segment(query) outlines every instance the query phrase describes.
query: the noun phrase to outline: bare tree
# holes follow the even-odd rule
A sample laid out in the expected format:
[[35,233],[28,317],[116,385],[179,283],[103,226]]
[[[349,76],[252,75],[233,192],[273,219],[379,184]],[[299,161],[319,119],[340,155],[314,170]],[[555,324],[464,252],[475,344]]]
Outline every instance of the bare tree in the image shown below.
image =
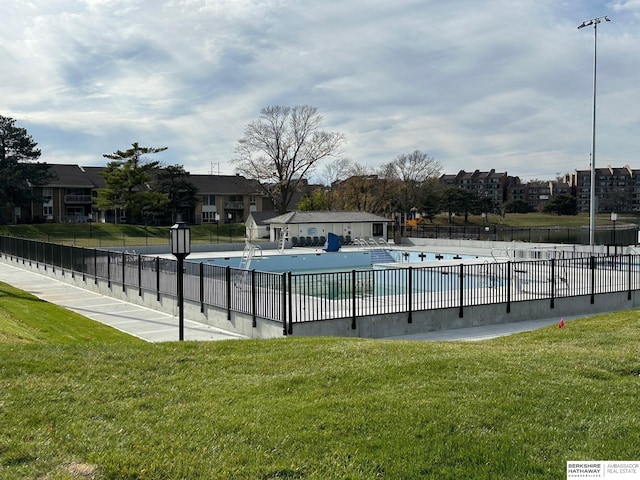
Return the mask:
[[235,163],[237,172],[259,181],[265,192],[272,200],[277,210],[282,213],[286,212],[295,192],[299,185],[314,168],[319,161],[325,158],[338,155],[340,145],[345,140],[342,134],[320,130],[322,119],[315,107],[305,106],[288,107],[280,106],[273,106],[262,109],[258,120],[246,125],[243,137],[237,142]]
[[346,179],[354,163],[349,158],[336,158],[335,160],[325,165],[323,171],[322,179],[327,187],[326,194],[327,210],[333,210],[336,204],[335,199],[336,189],[338,182]]
[[409,154],[400,154],[393,161],[397,168],[400,174],[400,178],[405,182],[412,181],[420,183],[430,177],[439,176],[442,168],[439,162],[429,156],[426,152],[416,150]]
[[418,206],[419,200],[419,190],[422,185],[427,179],[439,176],[442,169],[442,165],[425,152],[416,150],[409,154],[400,154],[392,161],[390,167],[395,167],[398,176],[402,183],[399,189],[397,198],[399,210],[406,211]]

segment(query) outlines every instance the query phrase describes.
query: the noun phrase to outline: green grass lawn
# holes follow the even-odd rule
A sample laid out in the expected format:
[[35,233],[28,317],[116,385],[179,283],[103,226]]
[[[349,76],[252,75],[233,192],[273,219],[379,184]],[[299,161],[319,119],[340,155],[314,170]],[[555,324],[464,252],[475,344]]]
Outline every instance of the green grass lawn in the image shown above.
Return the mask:
[[[8,225],[0,226],[0,235],[5,235],[76,246],[91,247],[164,245],[169,245],[169,226],[152,226],[120,225],[97,223],[89,223],[77,224],[68,223],[64,224],[46,224]],[[243,224],[218,225],[197,225],[191,226],[192,243],[225,243],[244,242],[246,231]]]
[[0,479],[64,479],[83,478],[116,479],[377,479],[535,479],[565,479],[566,460],[636,460],[640,458],[640,417],[637,410],[640,393],[640,321],[636,310],[569,322],[563,330],[553,327],[487,341],[438,343],[326,338],[296,338],[198,343],[146,344],[0,283]]

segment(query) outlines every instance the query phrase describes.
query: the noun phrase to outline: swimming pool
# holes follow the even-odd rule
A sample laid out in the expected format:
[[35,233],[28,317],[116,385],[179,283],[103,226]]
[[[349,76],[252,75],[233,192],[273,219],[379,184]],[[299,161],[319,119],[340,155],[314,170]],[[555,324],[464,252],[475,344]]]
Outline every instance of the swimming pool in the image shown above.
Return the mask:
[[333,252],[271,255],[254,256],[248,265],[242,266],[243,258],[239,256],[235,257],[223,257],[202,259],[197,261],[219,266],[235,268],[245,268],[265,272],[281,273],[286,272],[298,272],[338,271],[372,269],[372,263],[370,251],[355,251],[353,252]]
[[247,265],[243,265],[243,257],[237,256],[206,258],[191,261],[233,268],[244,268],[257,271],[278,273],[289,272],[299,273],[340,272],[355,270],[372,270],[376,264],[392,264],[388,266],[394,268],[393,263],[416,263],[437,262],[441,260],[456,260],[475,259],[479,257],[468,255],[444,254],[429,252],[394,250],[384,250],[387,255],[381,255],[380,251],[364,250],[356,251],[326,252],[291,254],[259,255],[254,256]]

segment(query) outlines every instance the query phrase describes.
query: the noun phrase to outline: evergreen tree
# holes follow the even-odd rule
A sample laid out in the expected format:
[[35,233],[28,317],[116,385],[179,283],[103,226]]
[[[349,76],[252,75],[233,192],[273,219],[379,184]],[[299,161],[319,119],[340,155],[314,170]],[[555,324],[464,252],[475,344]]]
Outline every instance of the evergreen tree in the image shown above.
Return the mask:
[[40,150],[36,148],[37,144],[27,132],[26,129],[15,126],[15,120],[0,115],[0,222],[5,222],[12,219],[13,207],[28,206],[32,201],[37,199],[32,188],[46,184],[52,177],[49,171],[49,166],[45,163],[37,162],[41,154]]
[[564,194],[560,194],[552,197],[547,204],[543,207],[543,212],[548,213],[555,213],[558,215],[577,215],[578,212],[577,207],[577,199],[573,196]]
[[198,190],[196,186],[189,181],[189,174],[182,165],[173,165],[157,170],[154,185],[158,192],[165,194],[168,198],[168,209],[161,215],[164,219],[172,222],[176,220],[181,213],[183,220],[189,221],[198,201]]
[[145,216],[154,215],[166,208],[169,202],[169,198],[167,194],[151,189],[152,174],[156,172],[159,167],[159,161],[146,161],[143,155],[156,153],[164,151],[167,147],[157,148],[141,147],[135,142],[129,150],[102,155],[112,160],[100,174],[105,180],[105,187],[98,190],[98,195],[96,201],[96,207],[102,211],[111,210],[116,211],[116,223],[118,223],[117,216],[118,211],[125,214],[127,223],[142,223]]

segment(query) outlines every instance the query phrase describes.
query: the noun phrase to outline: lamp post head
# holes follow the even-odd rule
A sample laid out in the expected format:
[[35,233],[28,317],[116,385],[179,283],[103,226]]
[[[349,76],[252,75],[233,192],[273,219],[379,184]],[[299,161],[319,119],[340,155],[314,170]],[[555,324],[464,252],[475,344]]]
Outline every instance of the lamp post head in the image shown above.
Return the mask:
[[178,222],[172,226],[170,230],[170,235],[171,253],[176,256],[180,255],[187,256],[190,252],[191,241],[190,236],[190,227],[184,222]]
[[607,17],[609,16],[605,16],[601,17],[597,17],[590,20],[583,21],[577,28],[580,29],[589,26],[594,25],[594,28],[597,28],[597,24],[601,23],[603,20],[607,22],[608,22],[612,21]]

